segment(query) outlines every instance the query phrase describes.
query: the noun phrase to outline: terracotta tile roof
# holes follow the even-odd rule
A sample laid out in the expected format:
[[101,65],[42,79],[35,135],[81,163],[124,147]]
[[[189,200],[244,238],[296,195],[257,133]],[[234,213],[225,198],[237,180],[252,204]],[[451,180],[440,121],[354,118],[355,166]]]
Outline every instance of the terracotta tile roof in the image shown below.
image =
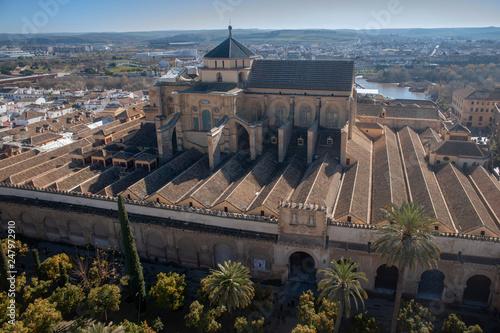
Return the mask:
[[225,200],[242,211],[247,211],[252,202],[271,178],[278,168],[279,166],[276,160],[277,153],[275,150],[271,150],[260,157],[257,163],[246,175],[235,189],[229,194]]
[[366,223],[370,223],[371,199],[371,169],[372,141],[358,128],[354,125],[352,135],[352,139],[348,140],[346,150],[346,155],[351,157],[353,163],[357,161],[352,171],[349,169],[345,172],[341,187],[341,191],[338,198],[337,206],[335,209],[334,218],[340,218],[349,214]]
[[420,138],[423,144],[425,145],[429,144],[432,145],[442,141],[442,140],[438,133],[437,133],[431,128],[427,128],[425,131],[420,134]]
[[395,133],[391,131],[388,127],[385,127],[383,136],[376,140],[373,145],[372,184],[372,203],[371,224],[381,223],[384,219],[381,213],[381,209],[393,203],[401,207],[402,202],[408,202],[405,181],[397,139]]
[[29,110],[24,112],[19,116],[16,118],[20,119],[24,119],[27,120],[36,118],[40,117],[44,117],[45,119],[46,114],[41,112]]
[[300,181],[302,175],[306,168],[305,164],[302,161],[297,155],[295,155],[283,164],[268,184],[260,192],[260,193],[252,204],[249,210],[255,209],[261,206],[265,207],[277,215],[279,214],[278,207],[278,201],[289,201],[290,197]]
[[54,158],[68,154],[71,151],[77,148],[82,147],[89,144],[89,141],[83,139],[56,149],[46,152],[42,153],[38,155],[24,160],[4,168],[0,170],[0,180],[4,180],[20,170],[25,170],[39,165]]
[[417,134],[407,126],[398,132],[399,143],[403,158],[404,168],[410,195],[409,199],[419,205],[423,206],[426,211],[432,216],[437,218],[444,226],[453,231],[456,231],[456,229],[447,207],[433,171],[425,160],[425,155],[423,147]]
[[198,160],[203,157],[203,154],[194,148],[184,152],[173,159],[163,166],[156,170],[146,177],[128,188],[129,191],[138,197],[145,199],[156,192],[179,174]]
[[43,134],[32,136],[28,139],[28,143],[32,146],[38,146],[51,142],[56,141],[63,138],[63,136],[57,134],[49,133],[43,133]]
[[35,156],[37,151],[33,150],[28,150],[28,151],[21,153],[22,154],[12,156],[2,160],[0,160],[0,170],[3,168],[13,165]]
[[31,179],[46,172],[49,172],[54,169],[62,166],[71,161],[71,157],[66,154],[49,160],[43,163],[39,164],[27,169],[23,168],[23,170],[17,173],[11,175],[8,179],[10,183],[15,184],[22,184]]
[[453,93],[455,95],[457,95],[464,99],[465,99],[475,91],[475,89],[470,86],[467,86],[461,89],[454,90]]
[[448,130],[448,132],[457,132],[470,134],[471,132],[468,128],[462,125],[457,123],[453,127]]
[[172,203],[176,203],[180,201],[193,189],[199,184],[209,177],[211,173],[208,162],[208,155],[206,155],[191,166],[158,191],[157,194]]
[[217,200],[233,183],[239,179],[248,166],[249,160],[248,151],[239,151],[220,169],[216,172],[202,185],[198,189],[192,193],[190,197],[206,207],[211,207]]
[[85,193],[91,193],[95,194],[103,189],[107,186],[112,184],[120,179],[120,169],[117,167],[112,167],[95,176],[80,184],[79,191]]
[[382,110],[385,110],[386,112],[385,118],[409,118],[418,119],[439,120],[439,112],[437,108],[429,108],[398,106],[375,105],[371,104],[363,104],[361,103],[357,105],[357,116],[374,117],[380,117]]
[[58,180],[52,184],[47,187],[63,191],[67,191],[72,190],[89,179],[101,173],[104,168],[101,164],[98,163],[91,165],[80,170],[65,177]]
[[497,223],[500,223],[500,182],[492,175],[481,165],[476,165],[466,170],[468,171],[469,179],[478,194],[486,205],[486,206],[495,219]]
[[55,182],[59,179],[63,178],[72,173],[80,170],[75,163],[68,163],[60,167],[52,170],[42,175],[40,175],[27,182],[27,185],[31,185],[31,186],[43,188]]
[[104,195],[112,197],[115,197],[122,192],[135,183],[142,179],[148,175],[148,171],[142,167],[137,169],[122,178],[121,178],[115,182],[107,186],[96,194]]
[[459,232],[467,233],[472,232],[481,227],[485,227],[499,237],[500,231],[495,223],[482,203],[479,197],[471,184],[463,173],[451,163],[447,163],[446,165],[436,168],[436,175],[442,190],[451,214]]
[[441,141],[431,146],[431,152],[441,155],[458,156],[483,157],[487,156],[490,154],[481,148],[475,142],[467,141],[462,141],[448,140],[446,141]]

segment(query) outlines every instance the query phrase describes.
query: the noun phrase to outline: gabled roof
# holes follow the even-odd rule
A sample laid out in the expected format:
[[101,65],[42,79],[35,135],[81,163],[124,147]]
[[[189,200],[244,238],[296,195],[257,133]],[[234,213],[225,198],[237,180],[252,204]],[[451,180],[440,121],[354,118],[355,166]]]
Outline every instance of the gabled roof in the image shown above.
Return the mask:
[[253,63],[247,86],[249,88],[286,89],[314,90],[327,91],[342,91],[351,92],[354,79],[354,61],[327,61],[305,60],[256,60]]
[[457,123],[457,124],[452,127],[447,131],[450,132],[457,132],[466,133],[470,134],[471,132],[468,128],[462,125]]
[[232,27],[229,27],[229,37],[205,55],[204,58],[239,58],[237,59],[256,57],[257,55],[239,42],[232,38],[231,31]]
[[488,156],[488,153],[482,149],[474,142],[458,141],[451,140],[449,141],[442,141],[437,143],[433,145],[432,153],[435,153],[441,155],[461,156],[480,157],[484,157]]
[[385,118],[405,118],[422,119],[439,120],[439,112],[437,108],[431,107],[424,107],[426,108],[406,106],[378,105],[358,103],[357,108],[357,116],[376,117],[380,117],[382,110],[386,110]]

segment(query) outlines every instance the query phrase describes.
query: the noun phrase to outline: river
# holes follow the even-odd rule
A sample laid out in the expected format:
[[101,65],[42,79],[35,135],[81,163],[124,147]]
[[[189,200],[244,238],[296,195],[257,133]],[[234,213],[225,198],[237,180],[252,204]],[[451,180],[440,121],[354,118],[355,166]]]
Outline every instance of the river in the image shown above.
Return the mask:
[[382,96],[395,99],[410,99],[423,100],[427,99],[426,93],[416,92],[410,92],[408,87],[400,87],[394,83],[387,83],[369,82],[364,79],[360,77],[356,77],[355,82],[361,86],[366,89],[377,89]]

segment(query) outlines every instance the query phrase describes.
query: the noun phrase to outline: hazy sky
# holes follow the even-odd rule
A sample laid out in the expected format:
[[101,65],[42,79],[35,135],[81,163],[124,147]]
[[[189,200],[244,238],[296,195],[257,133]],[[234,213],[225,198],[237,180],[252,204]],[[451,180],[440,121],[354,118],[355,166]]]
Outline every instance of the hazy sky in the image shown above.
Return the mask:
[[0,32],[18,33],[51,32],[94,32],[207,29],[225,29],[230,19],[234,28],[285,29],[304,29],[311,28],[334,29],[421,28],[448,27],[480,27],[500,25],[500,0],[494,0],[299,0],[134,0],[0,0]]

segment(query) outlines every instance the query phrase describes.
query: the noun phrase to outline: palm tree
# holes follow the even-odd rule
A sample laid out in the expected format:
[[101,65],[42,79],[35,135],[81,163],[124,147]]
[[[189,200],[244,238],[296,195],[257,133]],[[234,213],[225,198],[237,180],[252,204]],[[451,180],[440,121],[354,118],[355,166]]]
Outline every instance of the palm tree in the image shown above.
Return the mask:
[[367,292],[361,287],[360,280],[368,281],[364,273],[357,272],[358,264],[353,262],[350,258],[348,259],[341,258],[340,262],[332,261],[331,260],[330,267],[324,270],[319,270],[319,274],[323,274],[323,278],[318,282],[318,289],[322,290],[320,297],[339,304],[339,311],[336,320],[334,330],[335,333],[339,332],[340,325],[344,310],[348,319],[350,315],[351,299],[353,298],[357,309],[358,307],[358,299],[360,299],[364,308],[364,300],[362,300],[367,298]]
[[211,305],[216,305],[217,307],[221,307],[225,306],[230,315],[234,309],[243,308],[250,304],[254,296],[255,292],[252,281],[250,279],[250,273],[249,269],[238,262],[233,262],[229,261],[224,263],[224,265],[218,264],[219,270],[211,269],[211,274],[202,280],[202,287],[204,291],[206,291],[209,297]]
[[425,212],[423,207],[419,206],[412,202],[408,203],[404,202],[400,208],[393,204],[382,209],[386,219],[391,224],[382,226],[378,228],[377,233],[383,235],[372,244],[372,248],[384,257],[387,257],[387,266],[395,265],[400,269],[397,283],[394,309],[391,328],[391,333],[395,333],[396,331],[402,292],[402,285],[404,276],[407,269],[411,269],[418,265],[423,267],[428,266],[430,269],[434,263],[437,267],[437,262],[441,252],[434,242],[434,232],[433,227],[438,221],[431,217]]
[[117,327],[112,325],[112,321],[107,325],[104,324],[100,322],[93,324],[83,331],[85,333],[123,333],[125,332],[125,328],[121,326]]

